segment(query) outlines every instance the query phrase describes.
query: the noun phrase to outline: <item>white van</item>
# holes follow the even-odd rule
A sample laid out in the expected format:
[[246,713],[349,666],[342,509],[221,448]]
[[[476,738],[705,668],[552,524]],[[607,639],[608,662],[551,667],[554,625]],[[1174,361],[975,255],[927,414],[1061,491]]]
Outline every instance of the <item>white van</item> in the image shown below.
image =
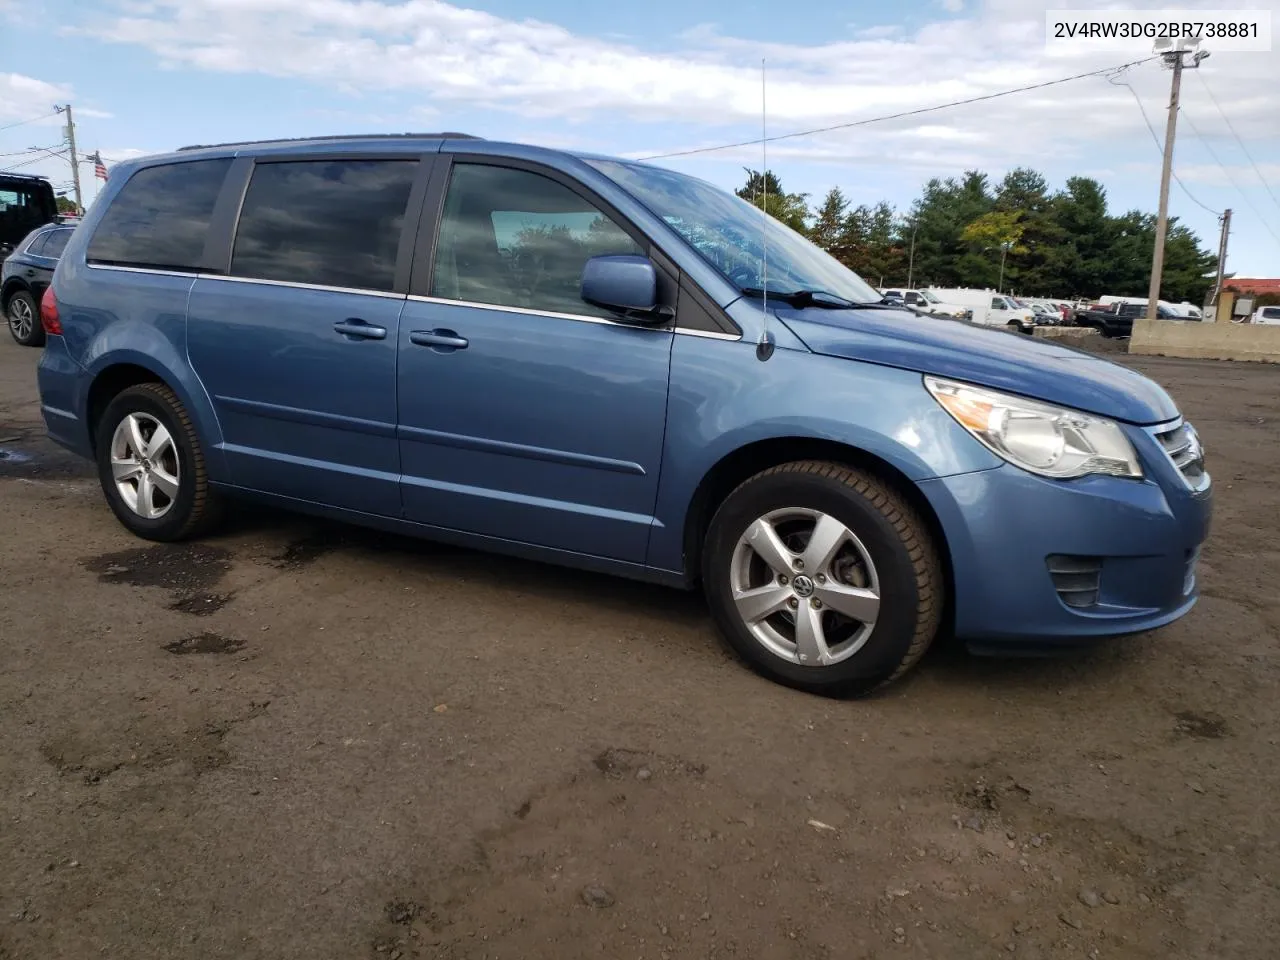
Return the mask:
[[969,308],[957,303],[946,302],[937,296],[934,291],[927,289],[895,287],[881,290],[882,296],[899,299],[908,305],[932,314],[954,317],[961,317],[966,315]]
[[1012,298],[991,290],[981,290],[962,288],[929,288],[942,301],[961,305],[972,310],[972,323],[991,326],[1012,326],[1025,333],[1031,333],[1035,327],[1035,316],[1033,310],[1021,306]]

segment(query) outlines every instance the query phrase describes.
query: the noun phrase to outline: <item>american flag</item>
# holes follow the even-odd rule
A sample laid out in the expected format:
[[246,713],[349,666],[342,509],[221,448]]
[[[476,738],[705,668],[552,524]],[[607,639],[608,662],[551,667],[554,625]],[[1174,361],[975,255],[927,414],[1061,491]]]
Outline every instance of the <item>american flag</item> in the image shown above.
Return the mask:
[[96,177],[105,181],[108,179],[108,173],[99,152],[96,151],[92,158],[94,162],[95,168],[94,172]]

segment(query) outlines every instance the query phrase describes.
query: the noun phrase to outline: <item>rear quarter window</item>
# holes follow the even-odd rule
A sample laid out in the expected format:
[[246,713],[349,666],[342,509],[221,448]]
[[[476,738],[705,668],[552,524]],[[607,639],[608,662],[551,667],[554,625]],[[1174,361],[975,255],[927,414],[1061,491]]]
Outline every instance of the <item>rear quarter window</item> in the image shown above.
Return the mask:
[[232,162],[231,157],[211,160],[176,163],[144,168],[133,175],[107,209],[90,242],[86,257],[92,263],[175,269],[200,268],[212,213],[225,178]]

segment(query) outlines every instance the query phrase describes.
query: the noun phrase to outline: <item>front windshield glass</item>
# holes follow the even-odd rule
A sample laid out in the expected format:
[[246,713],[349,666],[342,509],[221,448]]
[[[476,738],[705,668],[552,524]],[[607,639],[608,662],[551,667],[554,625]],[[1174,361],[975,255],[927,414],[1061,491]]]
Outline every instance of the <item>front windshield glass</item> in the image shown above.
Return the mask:
[[[880,302],[882,296],[845,266],[817,246],[737,196],[696,178],[641,164],[593,159],[586,161],[615,182],[662,219],[740,290],[759,288],[781,295],[803,290],[822,291],[857,303]],[[762,260],[765,246],[767,240],[767,287],[763,280]]]
[[930,291],[926,290],[922,291],[923,296],[929,303],[941,303],[942,301]]

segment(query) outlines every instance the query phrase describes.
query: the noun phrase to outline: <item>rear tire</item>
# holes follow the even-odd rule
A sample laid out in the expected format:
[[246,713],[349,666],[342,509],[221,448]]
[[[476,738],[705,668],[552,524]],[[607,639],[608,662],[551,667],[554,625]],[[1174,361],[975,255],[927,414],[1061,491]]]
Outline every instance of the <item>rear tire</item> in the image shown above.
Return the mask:
[[744,482],[724,500],[711,521],[704,544],[702,577],[708,602],[721,634],[736,653],[760,674],[784,685],[827,696],[866,694],[905,675],[927,650],[938,631],[942,617],[944,582],[939,555],[924,521],[896,489],[861,471],[830,462],[800,461],[773,467]]
[[160,542],[174,542],[194,537],[208,530],[219,519],[219,505],[209,485],[203,452],[193,422],[172,389],[160,383],[144,383],[124,389],[109,404],[98,425],[96,445],[100,481],[107,500],[119,521],[136,536]]
[[42,347],[45,342],[45,334],[40,318],[39,307],[31,293],[26,290],[18,290],[11,296],[6,307],[6,319],[11,336],[19,345],[31,347]]

